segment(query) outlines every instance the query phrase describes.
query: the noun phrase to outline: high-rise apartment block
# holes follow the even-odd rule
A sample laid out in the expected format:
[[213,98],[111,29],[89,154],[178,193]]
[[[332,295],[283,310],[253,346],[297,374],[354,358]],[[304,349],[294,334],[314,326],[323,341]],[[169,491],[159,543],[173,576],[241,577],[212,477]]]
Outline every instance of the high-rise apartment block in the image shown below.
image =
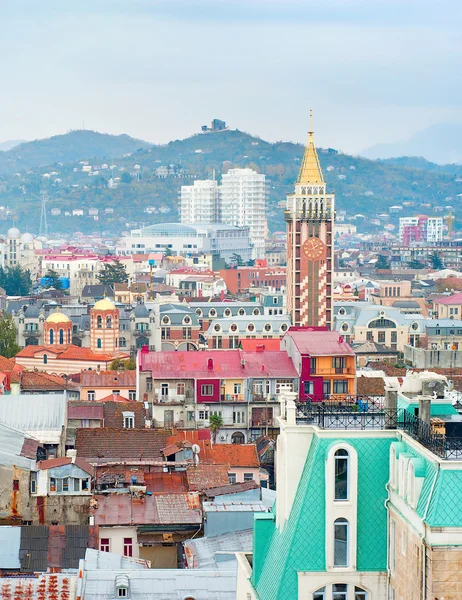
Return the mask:
[[399,233],[400,243],[407,245],[412,242],[440,242],[443,238],[443,217],[429,217],[425,215],[419,215],[412,217],[403,217],[399,219]]
[[326,187],[313,139],[313,133],[310,132],[294,194],[287,196],[285,219],[287,223],[287,307],[294,326],[327,326],[330,330],[332,323],[332,276],[333,252],[334,195],[326,193]]
[[192,186],[182,186],[180,193],[180,216],[181,222],[186,224],[203,223],[217,223],[220,221],[219,210],[219,188],[216,180],[196,180]]
[[249,168],[239,169],[231,169],[223,175],[220,190],[220,196],[221,218],[223,223],[239,226],[248,226],[250,230],[250,235],[253,246],[253,258],[264,258],[265,252],[266,214],[266,183],[264,174],[260,174]]

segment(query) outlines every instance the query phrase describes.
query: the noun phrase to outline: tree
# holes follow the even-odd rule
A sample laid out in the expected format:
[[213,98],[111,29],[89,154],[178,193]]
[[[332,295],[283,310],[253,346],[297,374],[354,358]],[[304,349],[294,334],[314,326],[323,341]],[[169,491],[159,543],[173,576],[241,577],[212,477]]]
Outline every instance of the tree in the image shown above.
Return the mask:
[[0,286],[4,288],[7,295],[12,296],[27,296],[31,291],[32,287],[32,283],[29,270],[25,270],[19,265],[15,265],[17,266],[4,268],[0,267]]
[[429,255],[429,259],[434,270],[439,270],[443,268],[443,262],[440,257],[438,253],[435,251]]
[[409,268],[414,269],[423,269],[425,268],[425,264],[422,262],[416,259],[412,259],[408,264]]
[[379,255],[378,258],[377,262],[375,266],[377,270],[386,270],[390,269],[390,264],[387,259],[385,255]]
[[255,259],[249,259],[246,264],[246,265],[251,267],[255,266]]
[[235,266],[241,267],[244,266],[244,262],[241,255],[237,254],[238,253],[233,253],[230,258],[230,262]]
[[123,172],[121,176],[121,182],[126,184],[130,184],[133,180],[132,176],[127,172]]
[[128,283],[128,276],[125,265],[120,262],[120,259],[115,258],[112,263],[105,263],[100,271],[98,275],[98,279],[101,284],[109,285],[111,286],[115,283]]
[[45,275],[46,282],[44,285],[45,288],[51,288],[51,287],[57,290],[63,289],[62,288],[62,282],[60,276],[55,270],[49,269]]
[[17,330],[12,316],[3,310],[0,314],[0,355],[9,358],[13,357],[22,349],[16,344],[17,334]]
[[116,358],[111,362],[110,366],[110,370],[115,371],[130,371],[136,369],[136,361],[132,358],[124,360],[120,358]]
[[220,415],[216,414],[211,414],[209,420],[209,428],[211,432],[212,437],[214,444],[216,441],[216,437],[218,432],[220,428],[222,428],[224,423],[223,419]]
[[172,249],[168,246],[166,246],[164,252],[164,256],[165,258],[173,256],[173,254]]

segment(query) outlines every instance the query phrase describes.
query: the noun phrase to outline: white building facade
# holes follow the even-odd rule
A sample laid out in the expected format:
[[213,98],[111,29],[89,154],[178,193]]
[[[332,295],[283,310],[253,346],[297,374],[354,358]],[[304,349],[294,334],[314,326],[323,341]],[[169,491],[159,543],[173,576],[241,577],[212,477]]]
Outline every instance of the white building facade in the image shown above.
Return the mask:
[[251,241],[253,245],[252,258],[265,258],[266,208],[266,183],[264,174],[260,174],[249,168],[244,169],[231,169],[223,175],[220,190],[220,202],[221,220],[225,223],[232,225],[249,227]]
[[179,210],[181,223],[185,224],[204,223],[216,223],[220,221],[219,208],[219,188],[216,180],[196,180],[192,186],[182,186],[180,193],[180,203]]

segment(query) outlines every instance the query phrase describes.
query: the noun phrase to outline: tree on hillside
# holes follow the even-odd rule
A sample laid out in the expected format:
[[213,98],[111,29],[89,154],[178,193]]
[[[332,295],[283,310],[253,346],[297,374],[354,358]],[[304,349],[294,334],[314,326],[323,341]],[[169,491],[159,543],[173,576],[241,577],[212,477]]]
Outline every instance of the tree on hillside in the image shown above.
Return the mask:
[[113,262],[104,264],[98,275],[98,279],[101,284],[109,285],[111,286],[116,283],[128,283],[128,276],[125,265],[120,262],[120,259],[115,258]]
[[136,369],[136,361],[132,358],[124,360],[120,358],[116,358],[111,362],[110,366],[110,370],[115,371],[127,371]]
[[211,432],[213,442],[215,443],[217,434],[221,427],[223,427],[224,422],[222,417],[220,415],[216,414],[211,414],[209,420],[209,428]]
[[0,287],[4,288],[7,295],[12,296],[27,296],[31,291],[32,287],[32,283],[29,270],[25,270],[19,265],[12,267],[0,268]]
[[414,269],[423,269],[425,268],[425,264],[422,262],[416,259],[412,259],[408,264],[409,268]]
[[442,269],[444,265],[442,259],[441,259],[439,254],[435,251],[429,255],[429,259],[431,263],[433,269],[438,270]]
[[7,313],[3,310],[0,314],[0,355],[9,358],[13,357],[22,349],[16,344],[17,334],[17,330],[12,316]]
[[121,176],[121,182],[123,183],[130,184],[133,180],[132,176],[127,172],[123,172]]
[[62,289],[62,283],[61,279],[59,275],[55,270],[50,269],[46,272],[45,276],[46,282],[44,285],[45,288],[55,288],[53,289],[58,290]]
[[377,262],[375,266],[377,270],[386,270],[390,269],[390,264],[385,255],[379,255],[378,258]]

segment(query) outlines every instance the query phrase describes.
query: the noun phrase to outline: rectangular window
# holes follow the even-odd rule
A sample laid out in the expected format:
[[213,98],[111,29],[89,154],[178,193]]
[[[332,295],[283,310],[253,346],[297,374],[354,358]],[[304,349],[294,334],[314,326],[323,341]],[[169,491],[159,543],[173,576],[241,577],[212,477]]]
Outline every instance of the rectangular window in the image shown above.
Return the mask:
[[30,475],[30,492],[31,494],[35,494],[37,490],[37,472],[31,472]]
[[95,399],[95,391],[87,391],[87,401],[94,401]]
[[348,522],[344,519],[337,519],[334,524],[334,567],[348,567]]
[[397,333],[396,331],[392,331],[391,334],[391,341],[392,343],[396,343],[397,341]]
[[124,419],[124,428],[134,428],[134,416],[125,416]]
[[276,380],[276,386],[275,388],[276,394],[280,394],[283,388],[284,389],[289,391],[293,391],[293,380],[289,379],[283,379],[279,380]]
[[366,337],[367,341],[373,341],[373,333],[372,331],[368,331]]
[[129,390],[129,400],[136,400],[136,390]]
[[337,501],[348,501],[348,464],[349,462],[348,451],[340,449],[335,452],[335,494],[334,499]]
[[133,555],[133,543],[132,538],[124,538],[124,544],[123,548],[124,556],[128,557],[132,557]]
[[100,541],[100,550],[103,552],[110,552],[110,539],[108,538],[101,538]]
[[244,482],[249,481],[253,481],[254,478],[253,473],[244,473],[244,478],[243,476]]
[[378,334],[378,343],[384,344],[386,340],[385,334],[386,335],[384,331],[379,331]]
[[118,598],[128,598],[128,590],[125,588],[118,588],[117,593]]
[[57,491],[56,480],[55,478],[51,477],[50,476],[50,481],[49,485],[50,489],[50,492],[55,492]]
[[62,483],[62,491],[64,492],[68,492],[69,490],[69,478],[65,477],[67,478],[63,478]]
[[177,395],[184,395],[185,393],[185,384],[183,383],[178,383],[177,386]]
[[204,410],[200,410],[199,413],[199,420],[207,420],[209,417],[209,412]]
[[201,386],[201,395],[204,396],[213,396],[213,385],[205,384]]
[[346,366],[346,358],[344,357],[333,357],[332,362],[333,369],[334,369],[336,373],[343,373]]
[[169,384],[167,383],[162,383],[161,386],[161,398],[166,399],[168,398],[169,392]]
[[241,384],[239,383],[234,383],[233,390],[234,388],[234,394],[240,394],[241,392]]
[[161,339],[163,340],[170,339],[170,328],[168,327],[162,327],[161,330]]
[[310,358],[310,373],[312,374],[316,374],[316,358]]
[[189,327],[183,327],[182,335],[182,339],[189,340],[192,338],[192,329]]
[[314,394],[314,382],[312,381],[305,381],[304,384],[304,392],[306,395],[310,395]]
[[19,491],[19,480],[15,479],[13,481],[13,491]]
[[228,475],[229,483],[232,484],[236,483],[236,473],[228,473]]
[[348,381],[346,380],[334,380],[334,394],[344,394],[348,393]]
[[331,382],[330,380],[326,380],[324,381],[323,382],[323,395],[327,396],[331,394]]

